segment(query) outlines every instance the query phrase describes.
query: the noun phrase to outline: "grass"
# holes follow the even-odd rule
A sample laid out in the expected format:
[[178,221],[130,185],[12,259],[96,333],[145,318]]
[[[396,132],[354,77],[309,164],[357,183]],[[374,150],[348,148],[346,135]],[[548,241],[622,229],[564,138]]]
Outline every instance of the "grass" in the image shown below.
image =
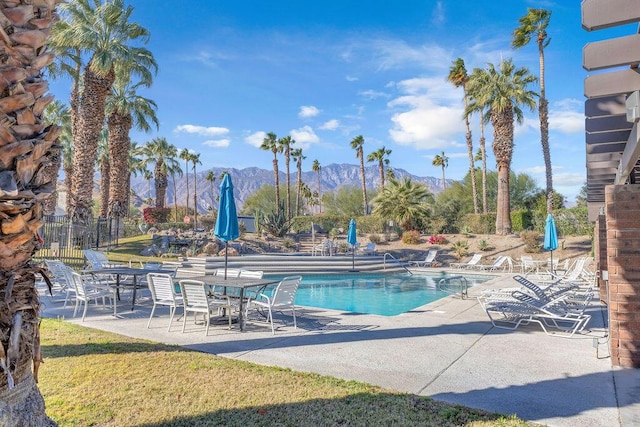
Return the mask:
[[127,337],[70,324],[60,320],[44,319],[42,323],[42,349],[45,362],[40,368],[39,387],[45,399],[47,414],[61,426],[266,426],[270,425],[293,426],[369,426],[373,425],[398,426],[527,426],[532,424],[514,418],[435,401],[427,398],[390,391],[367,384],[222,358],[177,347]]
[[138,236],[119,239],[118,246],[111,249],[107,254],[109,260],[116,263],[128,264],[129,260],[132,259],[139,260],[143,262],[152,262],[173,261],[177,259],[177,255],[172,257],[164,257],[144,256],[140,255],[140,252],[154,243],[159,244],[159,239],[155,243],[148,234],[143,234]]

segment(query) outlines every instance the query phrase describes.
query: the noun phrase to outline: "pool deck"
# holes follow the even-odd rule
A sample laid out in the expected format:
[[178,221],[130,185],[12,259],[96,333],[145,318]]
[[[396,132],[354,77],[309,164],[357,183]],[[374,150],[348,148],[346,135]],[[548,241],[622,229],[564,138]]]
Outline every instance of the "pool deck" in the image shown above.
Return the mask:
[[298,312],[298,328],[294,329],[291,323],[281,324],[274,337],[266,323],[249,322],[244,333],[221,326],[212,327],[205,338],[203,326],[189,322],[185,333],[181,332],[182,322],[174,321],[171,332],[167,331],[169,310],[158,308],[150,329],[146,329],[151,303],[142,299],[133,311],[123,304],[115,318],[108,309],[91,305],[85,322],[72,317],[73,307],[62,308],[62,298],[42,294],[45,317],[60,317],[77,324],[134,337],[180,346],[225,357],[365,382],[390,389],[505,414],[514,414],[523,419],[553,426],[640,426],[640,369],[620,369],[611,367],[605,328],[606,308],[596,302],[588,310],[592,316],[588,332],[568,338],[547,335],[536,324],[512,331],[494,328],[475,298],[482,289],[516,286],[507,274],[471,289],[469,298],[448,297],[395,317],[364,315],[303,307]]

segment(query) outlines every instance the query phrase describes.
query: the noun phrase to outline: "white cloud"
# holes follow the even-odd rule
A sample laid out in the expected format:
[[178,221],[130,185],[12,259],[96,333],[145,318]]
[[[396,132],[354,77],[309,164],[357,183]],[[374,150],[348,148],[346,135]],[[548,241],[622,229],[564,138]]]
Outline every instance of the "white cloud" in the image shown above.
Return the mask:
[[319,129],[324,130],[335,130],[340,126],[340,122],[336,119],[333,119],[326,122],[319,127]]
[[203,145],[215,148],[224,148],[229,147],[230,143],[230,139],[226,138],[218,140],[208,140],[202,143],[202,145]]
[[245,137],[244,141],[249,144],[253,146],[259,148],[262,144],[265,137],[266,139],[267,133],[263,131],[257,131]]
[[574,99],[565,99],[554,103],[549,112],[549,126],[550,130],[555,130],[564,133],[585,133],[584,103]]
[[434,25],[441,25],[445,20],[445,13],[443,3],[442,1],[437,1],[436,6],[432,12],[431,20]]
[[576,186],[581,187],[585,183],[586,179],[586,173],[574,173],[566,172],[568,173],[554,174],[553,177],[553,183],[554,187],[565,188],[575,187]]
[[345,78],[347,81],[352,82],[358,81],[359,79],[358,77],[347,75]]
[[316,143],[320,141],[319,137],[315,134],[314,130],[309,126],[303,126],[302,128],[296,129],[290,131],[291,136],[296,142],[298,144],[304,149],[308,148],[311,144]]
[[308,118],[317,116],[320,112],[320,111],[317,107],[313,106],[302,106],[300,107],[300,111],[298,114],[299,117],[304,118]]
[[394,125],[389,131],[391,138],[400,145],[409,145],[421,149],[440,149],[457,145],[454,138],[459,133],[463,131],[462,108],[461,96],[446,83],[445,79],[427,78],[416,78],[402,81],[397,84],[398,89],[407,94],[389,102],[388,107],[401,111],[392,115],[391,120]]
[[188,124],[180,125],[175,128],[174,132],[180,133],[185,132],[183,133],[195,134],[203,136],[218,136],[225,135],[229,133],[229,129],[221,127],[207,127]]
[[373,90],[369,90],[361,91],[358,93],[361,97],[362,96],[371,100],[382,97],[387,98],[391,97],[390,96],[389,94],[382,92]]

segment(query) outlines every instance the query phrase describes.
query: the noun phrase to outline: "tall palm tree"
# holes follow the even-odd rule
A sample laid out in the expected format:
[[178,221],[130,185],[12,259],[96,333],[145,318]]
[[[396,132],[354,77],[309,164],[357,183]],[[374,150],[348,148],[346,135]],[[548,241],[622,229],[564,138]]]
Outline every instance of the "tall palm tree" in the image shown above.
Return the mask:
[[60,129],[60,135],[51,149],[51,164],[44,166],[47,179],[51,181],[54,185],[55,190],[50,197],[43,201],[43,214],[54,214],[57,203],[57,183],[60,166],[62,165],[65,154],[65,147],[71,147],[72,138],[70,116],[69,108],[61,102],[56,100],[48,105],[44,111],[44,120],[47,125],[56,124]]
[[130,208],[131,204],[130,200],[132,195],[135,194],[131,190],[130,184],[132,175],[138,176],[138,173],[144,174],[147,170],[144,164],[143,160],[140,155],[141,148],[137,142],[131,141],[130,144],[128,161],[127,176],[128,176],[127,183],[127,200],[126,205],[129,210],[127,212],[127,216],[131,215],[130,214]]
[[176,159],[177,155],[177,148],[171,144],[163,137],[158,137],[141,147],[140,154],[142,157],[142,161],[145,166],[152,164],[154,165],[154,170],[153,175],[155,183],[155,189],[156,195],[155,206],[158,208],[165,208],[166,190],[168,186],[168,175],[179,166]]
[[383,218],[392,220],[399,224],[404,230],[409,230],[414,228],[426,218],[428,217],[429,209],[427,202],[431,199],[431,194],[423,183],[415,183],[409,177],[402,180],[390,179],[389,183],[373,200],[373,214]]
[[365,170],[364,165],[364,158],[363,151],[364,139],[362,135],[358,135],[351,141],[350,145],[352,149],[356,150],[356,156],[360,161],[360,170],[362,183],[363,203],[363,215],[367,216],[368,212],[368,204],[366,192]]
[[531,40],[532,36],[535,36],[538,46],[539,60],[539,72],[540,92],[538,108],[539,114],[541,137],[541,143],[545,165],[546,177],[547,213],[553,212],[553,189],[549,139],[548,108],[548,103],[545,93],[545,70],[544,49],[549,45],[550,41],[546,31],[550,21],[551,11],[543,9],[528,8],[527,14],[523,16],[519,19],[520,26],[515,30],[513,35],[512,46],[517,49],[521,48],[528,44]]
[[176,181],[176,175],[182,178],[183,174],[182,168],[180,167],[178,162],[176,162],[175,167],[171,169],[172,182],[173,188],[174,210],[174,218],[175,222],[179,222],[178,202],[177,198]]
[[137,130],[148,132],[153,124],[158,128],[159,123],[155,113],[157,106],[154,102],[135,93],[141,85],[148,86],[149,82],[142,81],[132,85],[127,81],[128,73],[118,73],[116,81],[107,100],[106,108],[107,124],[109,130],[108,141],[109,158],[111,163],[110,183],[108,197],[108,217],[119,218],[128,215],[129,186],[127,182],[131,176],[122,172],[127,169],[129,158],[130,139],[129,134],[134,124]]
[[385,182],[385,178],[384,165],[389,165],[389,159],[386,157],[391,154],[393,150],[387,149],[383,145],[383,147],[371,153],[367,157],[367,162],[378,162],[379,171],[380,177],[380,190],[384,189]]
[[477,78],[472,79],[468,88],[471,98],[471,104],[477,103],[487,107],[489,115],[494,131],[493,149],[496,160],[498,172],[498,182],[496,220],[496,234],[511,234],[509,180],[514,143],[514,119],[521,123],[523,119],[523,113],[520,107],[525,106],[533,110],[536,105],[536,93],[527,88],[537,80],[525,67],[516,68],[512,60],[508,59],[501,62],[498,70],[493,64],[489,64],[487,69],[479,72]]
[[216,179],[215,171],[211,170],[210,170],[205,177],[205,180],[209,181],[210,183],[211,204],[212,210],[215,205],[214,187],[214,183]]
[[318,190],[317,188],[318,197],[319,213],[322,213],[322,208],[320,200],[321,200],[321,180],[320,178],[321,166],[318,160],[316,159],[315,159],[312,164],[312,171],[316,172],[317,176],[317,184]]
[[105,126],[100,134],[100,138],[98,142],[97,159],[100,175],[100,193],[99,218],[106,218],[108,213],[108,204],[110,188],[110,178],[111,162],[109,157],[108,140],[108,130]]
[[200,160],[200,153],[192,153],[190,157],[190,161],[192,162],[193,166],[194,180],[193,178],[194,186],[194,195],[193,199],[194,203],[195,216],[194,221],[194,228],[197,228],[198,204],[197,206],[197,170],[196,168],[197,164],[203,164]]
[[55,124],[47,125],[42,113],[52,98],[45,95],[48,91],[43,69],[53,61],[53,55],[45,44],[51,23],[57,20],[55,9],[56,2],[36,2],[25,0],[0,2],[0,16],[12,18],[3,20],[3,35],[0,39],[0,69],[14,76],[10,84],[11,90],[3,90],[0,94],[4,107],[2,112],[5,131],[0,138],[3,152],[0,192],[0,291],[2,297],[0,315],[0,390],[3,408],[0,414],[0,425],[20,426],[33,425],[54,425],[53,421],[47,418],[43,399],[37,385],[38,368],[43,359],[40,350],[40,308],[39,295],[35,285],[35,274],[41,270],[31,259],[38,248],[37,230],[43,225],[41,201],[51,196],[55,188],[44,168],[52,159],[52,149],[61,131]]
[[466,139],[472,187],[473,197],[474,213],[478,214],[478,195],[475,177],[474,154],[471,129],[470,128],[469,117],[466,113],[468,102],[467,85],[469,78],[463,58],[457,58],[453,63],[449,70],[448,81],[452,83],[455,87],[461,87],[463,90],[463,97],[465,109],[464,119],[466,128],[465,139]]
[[[478,99],[474,99],[474,102],[468,104],[465,113],[466,117],[476,113],[479,115],[480,135],[479,142],[480,152],[477,160],[482,160],[482,196],[483,212],[485,215],[488,211],[487,192],[487,177],[486,154],[486,141],[484,133],[484,123],[490,120],[490,114],[487,110],[486,106],[481,104]],[[485,70],[478,68],[474,68],[469,78],[470,82],[481,77]]]
[[448,166],[448,158],[445,154],[443,150],[441,154],[442,155],[436,155],[433,160],[432,163],[433,166],[437,166],[442,168],[442,173],[443,189],[446,189],[446,185],[445,170]]
[[304,156],[301,147],[296,149],[292,150],[291,155],[295,162],[296,162],[297,172],[296,198],[296,205],[295,210],[296,216],[300,215],[300,202],[302,182],[302,161],[307,158]]
[[289,136],[287,136],[278,140],[278,145],[280,146],[280,150],[284,153],[286,169],[286,204],[287,218],[291,220],[291,213],[290,180],[290,163],[292,146],[296,141]]
[[186,147],[179,152],[179,158],[185,161],[186,186],[186,215],[189,215],[189,164],[191,157],[190,151]]
[[[146,199],[148,204],[150,205],[153,200],[151,188],[151,182],[154,176],[153,174],[154,173],[149,170],[145,168],[142,172],[143,173],[143,177],[147,182],[147,188],[148,186],[147,193],[148,195]],[[143,149],[143,147],[140,148]]]
[[279,181],[279,177],[278,164],[277,154],[282,152],[282,147],[278,143],[277,137],[275,133],[269,132],[263,141],[260,147],[263,150],[272,152],[274,157],[273,162],[275,194],[275,201],[277,209],[279,209],[280,203]]
[[61,50],[65,49],[76,50],[90,55],[90,59],[82,71],[82,90],[79,95],[77,117],[73,127],[78,132],[74,134],[74,174],[72,182],[71,216],[76,222],[85,223],[91,218],[93,170],[98,137],[104,122],[106,99],[115,80],[115,68],[124,64],[135,65],[130,71],[145,74],[157,68],[153,55],[146,49],[129,44],[138,41],[148,42],[149,32],[136,23],[129,22],[134,7],[124,5],[124,0],[113,0],[102,3],[94,0],[93,5],[87,0],[79,0],[64,3],[60,6],[64,19],[54,24],[51,34],[51,43]]

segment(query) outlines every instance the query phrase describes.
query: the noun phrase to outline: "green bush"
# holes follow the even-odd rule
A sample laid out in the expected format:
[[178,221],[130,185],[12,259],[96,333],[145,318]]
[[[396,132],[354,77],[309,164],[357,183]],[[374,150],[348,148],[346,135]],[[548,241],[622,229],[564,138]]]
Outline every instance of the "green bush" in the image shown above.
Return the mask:
[[465,240],[461,240],[452,244],[451,248],[454,255],[458,259],[460,259],[468,254],[468,248],[469,250],[468,242]]
[[521,210],[511,211],[512,232],[520,232],[524,230],[530,230],[533,226],[533,216],[530,210],[522,209]]
[[524,252],[531,253],[536,253],[540,252],[542,245],[540,241],[541,236],[539,232],[531,230],[527,231],[521,231],[520,236],[523,241],[525,245]]
[[[316,224],[326,231],[334,229],[342,229],[347,231],[351,217],[340,215],[323,215],[314,216],[298,216],[291,219],[291,231],[295,233],[310,232],[312,223]],[[380,233],[384,232],[385,221],[381,218],[376,216],[371,215],[369,216],[362,216],[354,218],[356,220],[358,232],[367,234],[374,233]]]
[[488,213],[486,214],[467,214],[462,217],[462,225],[466,226],[470,229],[472,233],[479,234],[495,234],[496,213]]
[[370,234],[369,237],[369,241],[372,243],[376,244],[380,244],[382,241],[382,237],[378,234]]
[[402,242],[406,244],[412,245],[416,245],[420,243],[420,235],[419,231],[415,230],[409,230],[402,233]]

